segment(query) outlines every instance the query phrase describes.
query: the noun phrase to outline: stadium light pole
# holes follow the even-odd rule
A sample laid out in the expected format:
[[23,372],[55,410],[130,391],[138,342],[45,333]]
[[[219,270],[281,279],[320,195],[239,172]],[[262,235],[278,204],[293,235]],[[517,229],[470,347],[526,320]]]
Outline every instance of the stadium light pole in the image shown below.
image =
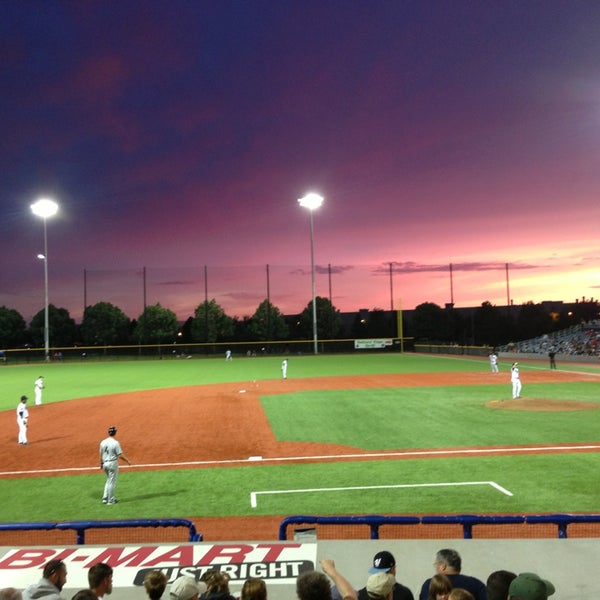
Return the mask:
[[312,320],[313,332],[314,354],[318,354],[317,316],[316,303],[315,263],[314,260],[314,233],[313,212],[322,205],[324,198],[316,193],[308,193],[302,198],[298,199],[300,206],[308,209],[310,214],[310,239],[311,261],[312,295]]
[[40,199],[31,205],[32,212],[43,219],[44,241],[44,254],[38,254],[38,258],[43,259],[44,263],[44,337],[45,359],[48,362],[50,358],[49,351],[50,347],[49,330],[49,306],[48,283],[48,260],[47,237],[47,219],[55,215],[58,210],[58,204],[50,199]]

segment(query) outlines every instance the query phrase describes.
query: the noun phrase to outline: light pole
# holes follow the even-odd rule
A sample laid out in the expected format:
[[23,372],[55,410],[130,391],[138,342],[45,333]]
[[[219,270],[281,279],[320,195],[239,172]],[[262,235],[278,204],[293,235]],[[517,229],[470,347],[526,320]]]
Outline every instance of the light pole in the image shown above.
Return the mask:
[[49,199],[40,199],[31,205],[32,212],[43,219],[44,237],[44,254],[38,254],[38,258],[44,259],[44,337],[45,359],[48,362],[50,358],[49,351],[50,347],[49,330],[49,308],[48,285],[48,260],[47,237],[47,219],[55,215],[58,210],[58,205],[53,201]]
[[310,217],[310,232],[311,254],[311,267],[312,289],[312,310],[313,332],[314,354],[318,354],[317,316],[316,303],[315,265],[314,258],[314,234],[313,211],[321,206],[324,200],[323,197],[315,193],[309,193],[302,198],[298,199],[300,206],[309,209]]

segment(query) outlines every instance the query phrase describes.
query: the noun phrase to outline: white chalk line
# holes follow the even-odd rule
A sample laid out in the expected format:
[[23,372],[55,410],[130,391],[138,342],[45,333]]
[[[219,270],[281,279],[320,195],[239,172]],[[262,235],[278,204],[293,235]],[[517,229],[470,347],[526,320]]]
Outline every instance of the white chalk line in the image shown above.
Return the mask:
[[[375,458],[416,457],[485,455],[523,453],[556,452],[565,452],[585,450],[600,451],[600,444],[589,444],[587,445],[551,446],[456,449],[424,450],[413,450],[389,452],[342,454],[282,457],[267,458],[254,456],[242,459],[194,461],[136,464],[129,466],[120,466],[121,469],[137,469],[160,468],[166,469],[182,467],[240,465],[259,462],[266,463],[289,462],[321,461],[325,460],[333,462],[337,460]],[[99,467],[76,467],[30,470],[8,471],[0,472],[0,476],[17,475],[37,475],[82,472],[100,472]]]
[[348,491],[357,491],[387,489],[413,488],[463,486],[488,485],[493,487],[502,493],[508,496],[514,496],[509,490],[492,481],[478,481],[472,482],[445,482],[431,483],[409,484],[396,484],[384,485],[319,488],[294,489],[286,490],[274,490],[254,491],[250,493],[250,503],[252,508],[257,508],[257,495],[263,495],[293,494],[308,493],[318,493]]

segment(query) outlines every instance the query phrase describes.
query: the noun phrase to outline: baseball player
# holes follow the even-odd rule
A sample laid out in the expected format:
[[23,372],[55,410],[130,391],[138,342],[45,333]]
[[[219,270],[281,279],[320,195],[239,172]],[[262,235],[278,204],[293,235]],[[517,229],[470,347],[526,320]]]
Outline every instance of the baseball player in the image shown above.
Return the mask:
[[225,353],[225,357],[226,361],[231,361],[232,359],[232,354],[231,350],[227,349]]
[[286,359],[285,358],[282,362],[281,367],[283,380],[287,378],[287,374],[288,360]]
[[18,440],[18,444],[23,445],[28,445],[27,434],[28,421],[29,415],[28,410],[26,404],[28,399],[26,395],[22,395],[19,403],[16,410],[18,427],[19,427]]
[[42,391],[44,388],[44,377],[40,375],[35,381],[34,384],[35,401],[35,405],[42,405]]
[[522,386],[520,379],[519,369],[518,362],[514,362],[511,367],[512,398],[515,399],[520,398]]
[[492,374],[493,373],[497,373],[499,372],[498,363],[498,357],[496,353],[492,352],[489,356],[490,366]]
[[107,479],[105,485],[102,500],[104,504],[115,504],[119,501],[115,497],[115,492],[118,473],[118,460],[120,459],[130,465],[130,461],[123,453],[120,444],[114,437],[117,432],[116,427],[112,426],[108,428],[108,437],[103,440],[100,444],[100,468],[104,470]]

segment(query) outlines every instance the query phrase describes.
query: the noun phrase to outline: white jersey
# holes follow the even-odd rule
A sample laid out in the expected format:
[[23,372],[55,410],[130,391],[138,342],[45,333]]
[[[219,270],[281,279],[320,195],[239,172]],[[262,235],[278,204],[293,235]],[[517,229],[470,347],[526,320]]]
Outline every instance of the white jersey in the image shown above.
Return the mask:
[[115,461],[119,458],[117,457],[122,454],[122,450],[120,445],[118,441],[112,437],[108,437],[100,443],[100,453],[103,464],[107,462]]
[[19,403],[16,409],[17,418],[17,422],[20,423],[26,423],[29,415],[27,407],[23,402],[19,402]]
[[519,369],[520,368],[512,366],[514,367],[511,367],[511,380],[512,382],[519,381],[520,377],[519,374]]

